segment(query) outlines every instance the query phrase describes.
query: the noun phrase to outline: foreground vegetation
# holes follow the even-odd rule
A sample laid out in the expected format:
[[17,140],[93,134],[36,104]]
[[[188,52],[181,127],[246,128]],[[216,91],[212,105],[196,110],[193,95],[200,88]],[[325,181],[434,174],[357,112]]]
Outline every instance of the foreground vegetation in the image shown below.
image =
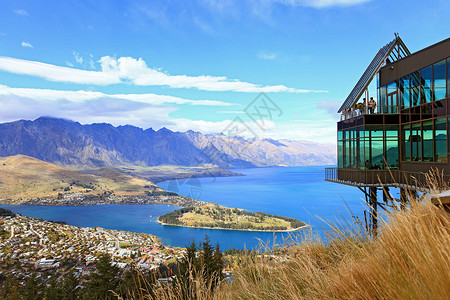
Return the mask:
[[248,230],[276,231],[293,230],[305,226],[305,223],[293,218],[272,215],[260,212],[253,213],[237,208],[230,208],[217,205],[208,205],[210,206],[192,207],[183,208],[158,217],[160,222],[167,225],[214,228],[221,229]]
[[[238,269],[234,270],[234,280],[230,283],[221,285],[214,293],[201,285],[202,278],[193,279],[197,284],[196,299],[418,299],[450,299],[450,238],[450,215],[444,208],[433,205],[428,197],[417,203],[410,194],[410,207],[406,211],[394,210],[382,222],[380,232],[377,238],[370,237],[361,226],[356,225],[346,228],[332,225],[334,230],[329,233],[329,241],[325,243],[308,235],[291,239],[291,246],[281,247],[280,251],[285,254],[285,261],[272,260],[273,256],[262,253],[253,257],[250,253],[242,260]],[[449,188],[447,183],[439,179],[430,178],[429,187],[436,193]],[[180,299],[166,288],[166,299]],[[442,183],[440,187],[435,184]]]
[[[88,299],[107,298],[132,299],[301,299],[450,299],[450,222],[450,215],[444,208],[434,205],[426,198],[418,200],[410,195],[410,207],[406,210],[394,210],[382,221],[378,238],[371,237],[358,223],[349,227],[332,226],[326,243],[314,238],[311,232],[293,236],[284,241],[285,245],[272,245],[264,251],[228,251],[230,255],[239,255],[239,263],[234,265],[232,282],[225,282],[221,270],[223,263],[220,251],[214,251],[207,239],[200,248],[193,244],[188,247],[185,256],[174,265],[169,265],[165,270],[166,276],[174,278],[171,283],[158,283],[153,277],[135,270],[131,273],[110,273],[111,266],[100,261],[97,266],[98,271],[87,278],[82,289],[74,289],[70,273],[64,277],[41,284],[40,297],[35,297],[35,278],[31,276],[25,283],[15,283],[7,279],[3,282],[2,299],[39,299],[45,295],[46,299],[59,299],[71,291],[77,290],[77,295],[65,298],[72,299],[79,297]],[[433,179],[429,185],[435,192],[448,189],[447,183]],[[56,286],[56,294],[62,288],[62,294],[52,298],[52,286]],[[443,187],[437,187],[435,182],[441,182]],[[224,257],[225,262],[230,257]]]

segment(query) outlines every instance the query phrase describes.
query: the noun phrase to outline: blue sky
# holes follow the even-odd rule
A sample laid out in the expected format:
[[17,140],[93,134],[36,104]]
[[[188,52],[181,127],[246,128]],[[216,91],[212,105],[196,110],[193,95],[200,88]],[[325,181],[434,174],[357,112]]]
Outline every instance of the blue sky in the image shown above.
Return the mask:
[[130,124],[145,128],[159,129],[164,126],[177,131],[192,129],[208,133],[223,131],[235,117],[239,117],[251,127],[256,125],[241,111],[263,91],[282,111],[262,128],[254,129],[258,136],[307,140],[316,142],[335,143],[336,110],[351,90],[379,48],[394,38],[394,32],[398,32],[410,50],[414,52],[449,37],[450,19],[450,1],[438,0],[429,1],[325,0],[233,0],[106,1],[41,1],[1,0],[0,8],[0,122],[35,118],[44,115],[67,118],[83,123],[106,122],[116,125]]

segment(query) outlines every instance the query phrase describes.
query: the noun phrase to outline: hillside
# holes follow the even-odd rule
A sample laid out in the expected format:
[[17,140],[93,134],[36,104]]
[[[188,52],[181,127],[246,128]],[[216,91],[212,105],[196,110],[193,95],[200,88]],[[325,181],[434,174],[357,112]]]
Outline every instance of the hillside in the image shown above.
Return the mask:
[[238,168],[272,166],[324,165],[335,163],[335,150],[333,146],[297,141],[261,139],[245,139],[238,137],[228,137],[221,134],[209,135],[191,131],[185,132],[173,132],[165,128],[156,131],[150,128],[145,130],[140,128],[128,125],[115,127],[106,123],[85,125],[72,121],[47,117],[42,117],[32,121],[23,120],[0,124],[0,156],[11,156],[19,154],[33,157],[62,166],[96,167],[94,168],[108,167],[139,166],[144,167],[164,165],[191,166],[198,166],[204,164],[212,164],[224,168]]
[[162,190],[150,181],[132,176],[117,170],[109,169],[98,169],[96,174],[86,174],[66,169],[38,159],[22,155],[0,158],[0,199],[22,199],[45,198],[57,198],[67,194],[79,193],[85,195],[100,195],[104,194],[127,195],[145,195],[145,191],[152,192],[162,192]]
[[158,221],[165,225],[173,225],[191,227],[221,229],[242,230],[253,231],[251,230],[266,231],[294,231],[306,225],[305,223],[293,218],[272,215],[260,212],[250,212],[236,208],[230,208],[217,205],[207,205],[209,206],[189,207],[180,209],[166,214],[159,217]]

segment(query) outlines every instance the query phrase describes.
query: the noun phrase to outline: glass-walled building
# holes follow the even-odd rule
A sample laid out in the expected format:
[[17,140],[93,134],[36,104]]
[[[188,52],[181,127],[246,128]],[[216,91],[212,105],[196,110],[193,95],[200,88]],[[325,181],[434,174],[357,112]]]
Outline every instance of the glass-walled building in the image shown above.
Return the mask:
[[[410,178],[418,179],[432,168],[437,168],[446,175],[450,175],[449,159],[450,149],[450,108],[448,101],[450,94],[450,38],[411,54],[399,37],[396,38],[380,50],[339,110],[342,116],[337,125],[337,168],[327,170],[326,180],[353,185],[376,184],[407,183]],[[376,77],[378,95],[368,95],[368,86]],[[369,101],[369,96],[374,98],[373,102]]]

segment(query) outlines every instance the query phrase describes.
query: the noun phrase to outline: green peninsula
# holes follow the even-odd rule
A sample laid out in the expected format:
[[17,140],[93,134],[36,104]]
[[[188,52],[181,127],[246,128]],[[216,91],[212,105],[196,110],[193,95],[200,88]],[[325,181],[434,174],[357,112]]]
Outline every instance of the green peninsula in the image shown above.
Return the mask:
[[162,225],[171,225],[201,228],[224,229],[236,230],[261,231],[293,231],[307,225],[303,222],[296,219],[287,217],[272,215],[260,212],[249,212],[242,209],[225,207],[217,205],[207,205],[196,207],[188,207],[176,210],[167,214],[160,216],[158,220]]

